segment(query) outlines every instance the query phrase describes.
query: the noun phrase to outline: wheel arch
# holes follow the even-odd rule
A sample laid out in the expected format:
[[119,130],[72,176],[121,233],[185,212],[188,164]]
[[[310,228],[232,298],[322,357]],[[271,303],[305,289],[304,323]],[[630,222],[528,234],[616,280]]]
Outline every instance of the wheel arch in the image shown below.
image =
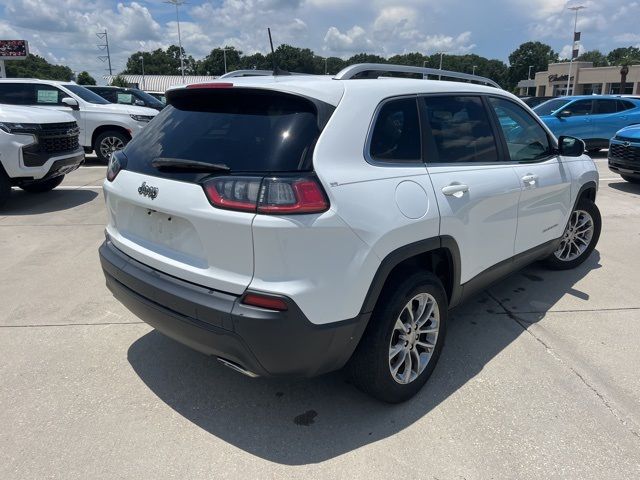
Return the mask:
[[595,181],[588,181],[580,187],[574,203],[574,210],[580,200],[585,199],[595,202],[597,193],[597,185]]
[[115,131],[123,134],[130,140],[133,138],[129,130],[121,126],[117,125],[107,124],[109,125],[101,125],[95,129],[92,133],[91,143],[91,147],[95,149],[95,142],[98,136],[103,133],[109,131]]
[[462,291],[460,284],[460,255],[457,243],[451,236],[438,236],[412,243],[399,248],[391,252],[384,258],[375,274],[364,301],[361,312],[365,313],[372,312],[376,305],[381,293],[388,285],[393,284],[395,279],[410,271],[421,270],[430,271],[438,277],[444,286],[450,307],[455,306],[460,300]]

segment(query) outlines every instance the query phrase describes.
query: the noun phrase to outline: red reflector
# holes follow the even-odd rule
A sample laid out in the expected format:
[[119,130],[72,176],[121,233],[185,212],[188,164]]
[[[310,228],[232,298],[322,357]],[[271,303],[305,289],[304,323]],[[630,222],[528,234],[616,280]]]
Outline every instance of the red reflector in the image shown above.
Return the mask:
[[242,303],[247,305],[254,306],[267,309],[281,311],[286,311],[288,307],[285,301],[279,298],[258,294],[252,293],[248,293],[243,297]]
[[191,84],[186,86],[187,89],[224,89],[233,87],[233,83],[228,83],[218,82],[216,83],[205,83]]

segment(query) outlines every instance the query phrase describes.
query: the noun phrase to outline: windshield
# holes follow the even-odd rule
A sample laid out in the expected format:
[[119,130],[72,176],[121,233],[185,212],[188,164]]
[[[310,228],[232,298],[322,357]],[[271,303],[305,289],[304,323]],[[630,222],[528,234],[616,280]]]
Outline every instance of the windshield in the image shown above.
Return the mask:
[[160,158],[175,159],[225,165],[233,172],[291,172],[311,170],[313,149],[321,130],[318,119],[317,105],[307,99],[289,94],[247,89],[232,90],[186,90],[175,93],[171,105],[162,110],[152,123],[135,137],[123,151],[128,159],[126,170],[185,181],[197,181],[198,174],[191,172],[173,172],[159,170],[152,165],[154,160]]
[[145,101],[146,104],[157,107],[164,107],[164,104],[156,98],[148,93],[141,90],[131,90],[133,91],[135,96],[144,101]]
[[95,93],[82,86],[70,84],[70,85],[66,84],[62,86],[67,89],[85,101],[90,103],[97,104],[109,104],[109,102]]
[[533,111],[540,116],[549,115],[558,110],[571,101],[571,99],[565,99],[553,99],[545,102],[533,108]]

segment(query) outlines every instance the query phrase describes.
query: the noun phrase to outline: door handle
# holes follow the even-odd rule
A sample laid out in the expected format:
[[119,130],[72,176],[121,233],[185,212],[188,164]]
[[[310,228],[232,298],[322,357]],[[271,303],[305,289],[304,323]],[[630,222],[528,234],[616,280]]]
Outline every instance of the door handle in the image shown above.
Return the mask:
[[527,174],[521,178],[522,182],[527,186],[528,186],[532,187],[536,185],[538,178],[538,176],[533,174]]
[[469,189],[468,185],[460,184],[451,184],[442,188],[442,194],[449,196],[453,196],[457,198],[461,198]]

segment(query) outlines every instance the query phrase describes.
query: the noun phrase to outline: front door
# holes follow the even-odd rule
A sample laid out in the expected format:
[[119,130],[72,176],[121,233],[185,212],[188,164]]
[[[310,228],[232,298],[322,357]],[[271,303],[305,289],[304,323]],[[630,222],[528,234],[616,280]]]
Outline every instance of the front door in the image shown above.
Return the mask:
[[522,188],[518,209],[518,222],[514,253],[522,253],[562,236],[571,208],[571,176],[565,165],[555,151],[547,133],[535,118],[517,103],[504,98],[490,97],[489,103],[496,114],[502,129],[507,152]]
[[517,211],[521,188],[519,180],[512,166],[508,163],[501,161],[501,148],[494,134],[489,114],[481,97],[464,95],[436,95],[422,97],[425,133],[428,154],[426,159],[428,171],[434,188],[441,217],[440,234],[452,236],[458,243],[461,259],[461,283],[466,283],[477,275],[497,264],[512,257],[517,224]]
[[84,119],[80,111],[81,110],[74,110],[62,102],[62,99],[66,97],[70,97],[70,95],[58,88],[52,85],[40,84],[34,84],[34,104],[40,107],[50,108],[62,111],[73,116],[76,121],[80,131],[79,141],[81,145],[88,145],[85,141],[85,128]]

